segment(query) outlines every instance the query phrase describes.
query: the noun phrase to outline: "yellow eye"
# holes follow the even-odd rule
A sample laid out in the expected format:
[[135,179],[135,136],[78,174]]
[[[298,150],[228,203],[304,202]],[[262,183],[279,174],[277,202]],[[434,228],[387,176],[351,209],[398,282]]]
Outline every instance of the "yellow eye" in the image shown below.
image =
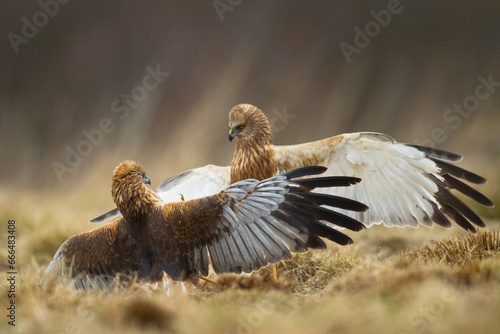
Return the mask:
[[236,127],[241,130],[244,129],[245,125],[243,124],[241,124]]

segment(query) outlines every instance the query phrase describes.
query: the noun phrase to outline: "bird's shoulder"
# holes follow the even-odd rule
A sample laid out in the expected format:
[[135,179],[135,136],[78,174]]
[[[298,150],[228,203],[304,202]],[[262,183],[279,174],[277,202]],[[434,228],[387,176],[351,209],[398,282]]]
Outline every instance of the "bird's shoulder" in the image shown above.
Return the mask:
[[294,145],[274,145],[274,159],[275,163],[278,167],[279,171],[287,171],[298,168],[316,165],[325,165],[325,162],[332,153],[336,151],[336,147],[344,140],[344,135],[339,135],[328,138]]
[[341,134],[319,140],[293,145],[274,146],[274,160],[280,171],[288,171],[297,168],[316,165],[327,166],[338,156],[351,154],[355,152],[371,150],[371,151],[380,150],[385,150],[397,142],[391,137],[384,134],[372,132],[358,132],[356,133],[349,133]]

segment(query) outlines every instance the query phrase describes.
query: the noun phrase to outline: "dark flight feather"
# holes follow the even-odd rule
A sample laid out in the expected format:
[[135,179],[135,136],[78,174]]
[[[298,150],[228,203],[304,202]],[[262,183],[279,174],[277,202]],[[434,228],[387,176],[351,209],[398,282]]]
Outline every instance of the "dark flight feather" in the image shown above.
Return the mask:
[[427,157],[436,158],[434,159],[446,160],[454,162],[457,162],[462,160],[462,156],[454,153],[434,148],[417,145],[411,144],[403,144],[407,146],[413,147],[426,154]]

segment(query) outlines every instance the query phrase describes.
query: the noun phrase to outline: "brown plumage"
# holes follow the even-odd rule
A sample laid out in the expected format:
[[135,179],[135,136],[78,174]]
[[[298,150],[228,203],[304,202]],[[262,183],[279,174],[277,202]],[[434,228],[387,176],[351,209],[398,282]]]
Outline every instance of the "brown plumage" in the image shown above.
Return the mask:
[[69,279],[76,288],[107,288],[116,282],[116,275],[121,276],[121,281],[135,278],[141,281],[152,282],[161,280],[166,272],[174,280],[182,281],[189,277],[208,274],[209,255],[215,272],[250,272],[268,264],[291,258],[291,252],[300,252],[312,248],[325,248],[325,243],[318,237],[324,237],[341,244],[350,244],[352,239],[327,225],[329,221],[341,221],[344,227],[357,231],[363,228],[362,223],[319,206],[325,204],[361,211],[368,209],[361,203],[332,196],[312,194],[310,190],[317,186],[330,187],[352,185],[361,180],[351,177],[340,177],[312,178],[308,180],[292,180],[305,176],[310,176],[323,173],[327,168],[313,167],[289,172],[263,181],[247,180],[239,182],[214,195],[183,202],[164,203],[156,193],[145,185],[150,183],[141,165],[132,161],[124,161],[114,170],[112,181],[112,197],[123,217],[97,229],[71,237],[62,244],[46,271],[42,283],[62,278]]
[[232,108],[229,114],[229,140],[235,139],[236,145],[230,171],[230,183],[248,178],[265,179],[278,173],[302,167],[317,165],[328,167],[328,175],[357,176],[364,180],[360,184],[347,188],[321,189],[317,192],[334,194],[358,200],[368,205],[371,209],[366,212],[352,212],[340,211],[362,222],[368,227],[374,224],[383,224],[389,227],[396,226],[400,227],[438,224],[445,227],[451,227],[450,219],[468,231],[476,232],[474,225],[484,227],[484,222],[468,207],[452,194],[451,190],[455,189],[483,205],[492,207],[493,203],[483,195],[459,179],[478,184],[486,183],[485,179],[473,173],[451,164],[461,159],[460,155],[432,148],[398,143],[389,136],[377,133],[358,133],[344,134],[312,142],[297,145],[277,146],[272,144],[270,125],[264,113],[258,108],[249,104],[240,104]]

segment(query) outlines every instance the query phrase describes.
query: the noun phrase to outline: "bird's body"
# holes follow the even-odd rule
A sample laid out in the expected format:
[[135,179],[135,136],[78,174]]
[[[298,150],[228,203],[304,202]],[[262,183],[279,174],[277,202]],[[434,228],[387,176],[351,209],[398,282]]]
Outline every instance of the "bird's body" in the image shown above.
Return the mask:
[[112,195],[115,203],[123,216],[108,224],[88,232],[71,237],[61,245],[47,269],[42,282],[46,283],[61,277],[69,279],[78,288],[108,288],[119,275],[119,281],[134,279],[149,282],[160,281],[165,274],[177,281],[208,274],[208,266],[210,262],[216,272],[250,272],[268,264],[291,258],[291,252],[305,251],[309,248],[325,248],[323,237],[344,245],[352,242],[351,238],[328,226],[335,223],[354,231],[364,228],[362,224],[341,214],[324,209],[319,205],[326,204],[351,210],[367,210],[366,206],[360,203],[326,195],[317,196],[309,191],[317,186],[329,187],[348,186],[359,182],[359,178],[343,177],[312,178],[306,181],[293,179],[322,173],[327,169],[322,167],[312,167],[276,176],[263,181],[251,180],[240,181],[213,195],[186,201],[166,203],[152,190],[145,185],[150,183],[139,163],[126,160],[115,169],[112,180]]

